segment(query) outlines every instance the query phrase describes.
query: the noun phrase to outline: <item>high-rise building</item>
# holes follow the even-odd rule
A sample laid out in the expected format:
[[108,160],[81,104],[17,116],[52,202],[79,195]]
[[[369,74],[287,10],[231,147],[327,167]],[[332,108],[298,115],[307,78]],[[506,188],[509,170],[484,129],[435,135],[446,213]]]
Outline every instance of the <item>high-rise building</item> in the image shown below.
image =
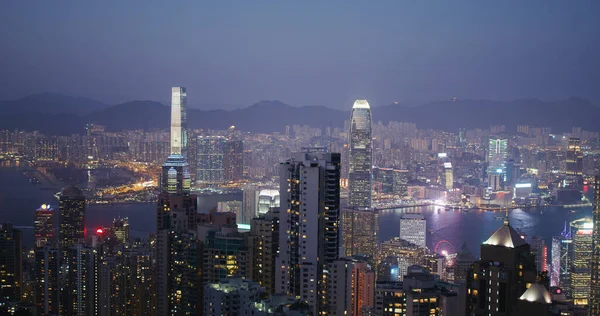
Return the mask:
[[374,307],[374,297],[375,273],[365,261],[358,261],[346,258],[342,258],[334,261],[327,264],[327,276],[326,280],[327,288],[327,304],[328,308],[327,315],[347,315],[358,316]]
[[538,236],[534,236],[527,242],[530,244],[531,254],[535,256],[535,259],[538,273],[543,273],[541,272],[547,271],[547,248],[544,241],[543,237]]
[[510,315],[514,314],[518,299],[532,283],[536,283],[537,273],[534,258],[530,253],[530,247],[516,230],[509,225],[507,217],[503,226],[498,229],[492,236],[481,245],[481,258],[472,265],[469,271],[467,281],[467,314],[472,315]]
[[187,98],[185,88],[174,87],[172,91],[171,134],[171,154],[162,166],[161,181],[161,193],[158,197],[157,207],[156,276],[157,315],[172,315],[192,313],[196,308],[198,292],[197,239],[196,234],[197,196],[190,194],[191,181],[187,162],[185,156],[185,150],[187,146],[186,102]]
[[583,167],[583,154],[581,150],[580,139],[578,138],[569,138],[568,147],[566,157],[566,168],[567,174],[572,175],[582,175]]
[[449,161],[443,164],[444,170],[444,185],[447,190],[451,190],[454,188],[454,184],[453,171],[452,165]]
[[55,229],[54,220],[54,211],[48,204],[43,204],[40,208],[35,211],[34,229],[35,241],[35,246],[38,248],[44,247],[47,244],[52,244],[54,236]]
[[592,218],[586,217],[571,222],[572,240],[572,247],[571,282],[571,294],[574,304],[583,306],[588,305],[590,294],[591,263],[593,246],[593,222]]
[[[64,256],[69,248],[84,241],[85,237],[85,203],[86,199],[81,190],[74,186],[64,188],[59,199],[59,248]],[[63,264],[63,260],[61,260],[61,265]]]
[[276,292],[299,297],[310,305],[313,315],[327,311],[326,287],[323,273],[328,263],[339,258],[340,238],[340,154],[307,150],[306,152],[297,153],[290,159],[280,165],[280,193],[281,199],[279,249],[279,255],[276,260]]
[[375,288],[375,315],[390,316],[405,315],[406,297],[403,288],[403,283],[401,282],[387,281],[389,282],[377,282]]
[[187,120],[187,97],[186,88],[182,87],[173,87],[171,97],[171,142],[170,140],[171,147],[171,154],[186,156],[187,145],[188,141]]
[[67,253],[66,262],[68,262],[68,271],[66,275],[66,282],[65,291],[60,292],[62,305],[61,306],[62,314],[70,316],[86,316],[97,315],[98,302],[97,289],[98,282],[96,282],[98,277],[97,252],[92,248],[88,248],[81,244],[77,244],[68,248],[66,252]]
[[280,196],[278,190],[270,189],[264,189],[259,192],[257,214],[247,214],[247,216],[259,216],[268,212],[271,208],[280,206]]
[[[232,315],[249,315],[255,302],[259,302],[264,289],[258,283],[240,278],[227,278],[215,283],[206,285],[204,291],[204,300],[206,303],[203,308],[204,315],[209,316]],[[256,313],[250,313],[253,315]]]
[[571,280],[570,276],[571,272],[572,254],[572,243],[571,230],[567,228],[567,223],[565,222],[564,229],[559,236],[552,236],[551,263],[551,271],[550,276],[551,286],[560,287],[564,293],[566,297],[571,298],[571,293],[570,288],[571,284]]
[[[488,177],[492,178],[499,175],[500,180],[504,180],[506,173],[506,161],[508,156],[507,145],[507,139],[505,138],[490,136],[488,144],[488,154],[487,152],[488,170],[487,168]],[[490,181],[491,184],[493,181]]]
[[58,250],[47,247],[35,249],[35,264],[34,268],[35,292],[34,300],[40,315],[59,315],[59,254]]
[[21,300],[23,273],[22,268],[23,264],[22,257],[22,232],[14,228],[12,224],[8,223],[0,223],[0,300],[7,302],[17,302]]
[[373,167],[373,181],[375,181],[377,186],[380,186],[380,193],[387,194],[396,195],[402,198],[407,197],[408,175],[408,170],[395,169],[389,168],[385,168]]
[[420,247],[425,248],[427,247],[426,240],[427,231],[426,228],[426,220],[424,216],[420,214],[403,214],[400,220],[400,238],[408,241]]
[[211,185],[222,184],[225,180],[225,158],[227,139],[222,136],[199,136],[197,139],[197,155],[198,159],[197,174],[197,183],[207,185]]
[[249,257],[251,261],[249,274],[249,278],[257,282],[264,287],[266,292],[270,294],[275,294],[275,273],[276,269],[275,262],[279,247],[279,209],[277,206],[270,211],[251,220],[250,237],[249,247],[250,253]]
[[596,175],[594,183],[594,200],[593,223],[593,244],[591,266],[591,275],[590,298],[589,304],[591,315],[600,315],[600,176]]
[[127,244],[129,241],[130,231],[129,226],[129,222],[127,217],[123,218],[117,218],[113,220],[113,224],[111,230],[114,235],[117,239],[117,240],[123,244]]
[[372,201],[372,165],[373,161],[372,144],[371,112],[369,104],[366,100],[356,100],[353,106],[351,116],[351,123],[349,133],[349,207],[356,208],[362,210],[370,210]]
[[346,258],[358,255],[363,256],[367,256],[370,263],[376,265],[379,258],[378,254],[379,222],[379,215],[377,211],[350,209],[344,209],[342,212],[342,239]]
[[232,139],[227,142],[225,146],[224,167],[224,172],[225,180],[234,182],[239,181],[243,178],[243,152],[244,150],[243,141],[241,140]]

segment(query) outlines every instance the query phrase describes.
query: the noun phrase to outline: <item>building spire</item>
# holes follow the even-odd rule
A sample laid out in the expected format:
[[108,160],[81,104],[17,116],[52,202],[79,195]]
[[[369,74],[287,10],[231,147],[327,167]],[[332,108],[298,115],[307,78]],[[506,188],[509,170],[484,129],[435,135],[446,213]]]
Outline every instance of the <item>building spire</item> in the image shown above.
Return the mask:
[[505,206],[505,214],[504,225],[507,226],[509,225],[509,211],[508,207]]

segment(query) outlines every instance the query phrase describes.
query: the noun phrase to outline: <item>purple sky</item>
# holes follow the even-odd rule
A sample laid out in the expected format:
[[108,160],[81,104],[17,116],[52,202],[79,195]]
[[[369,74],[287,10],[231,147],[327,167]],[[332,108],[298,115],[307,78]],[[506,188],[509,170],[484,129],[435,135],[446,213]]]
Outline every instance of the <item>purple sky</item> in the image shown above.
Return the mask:
[[54,92],[88,97],[111,104],[136,99],[150,99],[167,103],[171,86],[182,85],[187,87],[191,105],[207,108],[236,105],[245,106],[262,99],[277,99],[293,105],[325,105],[336,108],[350,108],[355,98],[368,98],[371,104],[380,105],[398,101],[410,104],[453,97],[504,100],[533,97],[550,100],[578,96],[596,101],[600,99],[600,0],[561,1],[545,0],[509,1],[414,1],[395,0],[359,1],[203,1],[0,1],[0,99],[12,99],[39,92]]

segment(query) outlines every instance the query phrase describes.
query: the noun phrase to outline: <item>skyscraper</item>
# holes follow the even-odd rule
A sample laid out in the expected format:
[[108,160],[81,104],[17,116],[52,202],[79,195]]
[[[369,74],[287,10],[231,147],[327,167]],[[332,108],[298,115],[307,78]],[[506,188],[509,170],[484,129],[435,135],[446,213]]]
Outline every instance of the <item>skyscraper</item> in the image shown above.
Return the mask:
[[306,152],[297,153],[290,159],[280,165],[280,193],[281,199],[279,249],[279,255],[276,260],[276,292],[296,296],[310,304],[313,316],[327,310],[326,293],[326,286],[323,273],[328,263],[338,259],[340,244],[340,210],[339,206],[340,184],[340,153],[329,153],[307,150]]
[[127,217],[123,218],[117,218],[113,220],[113,224],[111,229],[117,240],[123,244],[127,244],[129,241],[130,231],[129,226],[129,222]]
[[195,195],[190,194],[191,184],[188,164],[185,157],[185,150],[187,143],[186,118],[186,95],[185,88],[174,87],[172,91],[171,134],[171,154],[162,166],[161,181],[161,192],[158,197],[157,206],[157,252],[156,267],[157,315],[191,313],[196,307],[195,303],[197,299],[197,270],[196,227],[197,199]]
[[566,168],[567,174],[572,175],[582,175],[583,163],[582,164],[583,156],[580,144],[580,138],[569,138],[567,154],[566,155]]
[[[66,254],[67,249],[75,245],[84,241],[85,235],[85,197],[80,189],[74,186],[64,188],[59,199],[59,248],[63,253],[63,259]],[[62,265],[63,260],[61,260]]]
[[371,186],[372,180],[372,163],[373,159],[372,146],[372,141],[371,112],[369,104],[366,100],[356,100],[353,106],[351,116],[351,123],[349,133],[349,206],[355,208],[362,210],[367,210],[371,209],[372,197],[372,190]]
[[379,215],[377,211],[373,211],[350,209],[344,209],[342,212],[342,239],[346,257],[351,257],[356,255],[367,256],[371,264],[376,264],[378,261],[378,253],[379,223]]
[[21,291],[23,274],[22,273],[22,234],[20,230],[14,229],[13,225],[9,223],[0,223],[0,301],[17,302],[21,300]]
[[35,239],[35,246],[39,248],[43,247],[48,243],[52,244],[54,236],[54,211],[48,204],[43,204],[40,208],[35,211],[34,231]]
[[187,97],[186,88],[182,87],[172,87],[171,110],[171,154],[186,156],[187,142],[188,142],[187,135],[187,116],[186,112],[187,104]]
[[231,139],[227,142],[225,146],[224,167],[225,172],[224,176],[226,181],[233,181],[233,182],[241,180],[243,176],[243,144],[242,140]]
[[420,214],[404,214],[400,220],[400,238],[408,241],[420,247],[426,248],[426,220],[424,216]]
[[594,183],[594,200],[593,223],[593,245],[591,265],[591,274],[590,297],[589,303],[591,315],[600,315],[600,176],[596,176]]
[[588,305],[590,294],[590,286],[591,270],[590,263],[592,262],[593,238],[593,223],[592,218],[586,217],[571,222],[572,238],[572,254],[571,279],[571,291],[574,304],[584,306]]
[[41,315],[59,315],[59,252],[55,249],[45,246],[47,247],[35,249],[35,268],[34,272],[35,288],[35,303]]
[[507,217],[503,226],[498,229],[492,236],[481,245],[481,259],[475,262],[470,268],[467,279],[467,292],[469,296],[467,302],[467,315],[511,315],[515,313],[518,299],[527,289],[528,283],[532,284],[536,281],[537,273],[534,258],[530,253],[530,247],[522,238],[520,234],[509,225]]
[[488,153],[487,157],[488,165],[487,174],[488,172],[488,178],[490,183],[495,183],[494,178],[498,177],[503,181],[506,174],[506,161],[508,156],[507,147],[507,139],[499,137],[490,136],[488,144]]
[[226,145],[227,141],[225,137],[219,136],[199,136],[197,139],[197,155],[198,159],[197,176],[196,180],[198,184],[211,185],[220,184],[225,181],[225,173],[224,164]]

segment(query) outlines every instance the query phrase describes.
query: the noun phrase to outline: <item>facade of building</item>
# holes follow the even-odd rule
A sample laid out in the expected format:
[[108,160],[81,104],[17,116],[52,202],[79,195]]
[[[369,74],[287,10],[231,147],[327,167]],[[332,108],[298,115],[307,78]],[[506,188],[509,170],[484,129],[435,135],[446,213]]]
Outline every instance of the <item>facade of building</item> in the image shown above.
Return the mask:
[[42,315],[58,315],[59,311],[59,254],[58,250],[47,247],[35,249],[35,264],[34,268],[35,292],[34,301],[39,313]]
[[495,137],[490,136],[488,144],[488,151],[487,155],[488,167],[487,171],[489,179],[494,179],[499,178],[500,181],[503,181],[506,174],[506,163],[508,155],[507,146],[507,138]]
[[59,248],[64,254],[67,249],[78,243],[82,243],[85,238],[85,211],[86,207],[85,202],[85,197],[79,188],[71,186],[63,190],[59,199],[59,207],[60,211],[59,216]]
[[243,154],[244,148],[242,140],[230,139],[225,145],[224,168],[224,176],[226,181],[230,181],[234,182],[239,181],[243,178],[243,170],[244,166],[243,159]]
[[171,150],[171,154],[186,156],[188,139],[187,122],[187,95],[185,87],[173,87],[171,95],[171,135],[170,140]]
[[571,222],[572,240],[572,255],[571,272],[570,276],[571,280],[571,287],[570,285],[571,296],[575,305],[585,306],[589,304],[590,291],[592,251],[593,251],[593,222],[592,218],[587,217],[577,220]]
[[215,185],[222,184],[225,180],[225,156],[227,139],[222,136],[199,136],[197,139],[197,156],[198,160],[197,169],[197,176],[196,180],[198,184],[209,185]]
[[369,261],[375,265],[378,261],[378,249],[377,247],[379,235],[379,214],[377,211],[350,209],[343,209],[341,222],[342,224],[342,239],[346,257],[358,256],[367,256]]
[[249,249],[250,253],[249,257],[251,261],[249,274],[249,278],[264,287],[266,292],[270,294],[275,294],[275,273],[276,269],[275,262],[279,247],[279,208],[277,207],[266,213],[251,220]]
[[48,244],[52,244],[54,240],[55,225],[54,224],[54,211],[48,204],[43,204],[40,208],[35,211],[34,228],[35,242],[35,246],[39,248],[43,247]]
[[375,273],[366,262],[343,258],[334,261],[327,264],[327,276],[326,280],[327,288],[327,297],[328,315],[342,315],[359,316],[365,311],[371,310],[374,306],[374,295]]
[[127,217],[123,218],[117,218],[113,220],[113,224],[111,228],[111,230],[114,235],[120,243],[125,244],[129,243],[130,234],[129,221]]
[[258,283],[240,278],[228,278],[215,283],[206,285],[204,291],[204,300],[206,303],[203,308],[205,316],[236,315],[251,315],[247,313],[252,311],[255,303],[260,301],[261,295],[265,290]]
[[366,100],[358,100],[353,104],[349,134],[349,207],[364,210],[371,210],[372,190],[371,184],[372,180],[372,165],[373,161],[372,144],[371,110],[369,104]]
[[596,176],[594,183],[594,199],[593,222],[593,244],[591,266],[590,300],[589,304],[591,315],[600,315],[600,176]]
[[425,248],[427,247],[426,240],[427,231],[426,224],[426,220],[424,216],[420,214],[404,214],[400,220],[400,238],[408,241],[420,247]]
[[12,224],[8,223],[0,223],[0,300],[11,302],[17,302],[21,300],[22,284],[23,278],[22,243],[22,232],[14,228]]
[[314,315],[327,310],[326,291],[323,273],[327,264],[339,258],[340,238],[340,154],[307,150],[293,155],[293,157],[280,165],[280,195],[281,199],[280,218],[279,255],[276,260],[276,292],[299,297],[309,304]]

